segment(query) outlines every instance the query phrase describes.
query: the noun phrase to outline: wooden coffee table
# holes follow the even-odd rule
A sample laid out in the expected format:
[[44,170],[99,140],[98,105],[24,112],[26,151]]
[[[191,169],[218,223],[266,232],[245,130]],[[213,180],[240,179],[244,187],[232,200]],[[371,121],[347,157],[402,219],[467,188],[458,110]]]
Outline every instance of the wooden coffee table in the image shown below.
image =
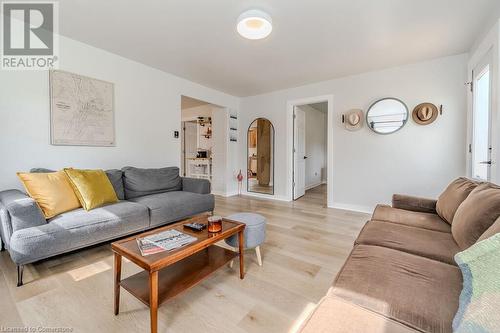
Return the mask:
[[[240,279],[244,279],[243,236],[245,224],[223,218],[222,231],[214,234],[208,233],[206,228],[200,232],[193,231],[182,226],[190,222],[197,222],[206,223],[209,215],[202,215],[194,218],[163,227],[115,242],[111,244],[114,255],[114,294],[115,298],[114,311],[117,316],[119,312],[120,286],[126,290],[150,308],[151,332],[157,333],[157,320],[158,306],[184,291],[194,286],[214,272],[239,255],[240,267]],[[171,229],[175,229],[184,233],[197,237],[197,241],[175,250],[146,256],[142,256],[135,239]],[[144,269],[144,271],[121,280],[121,270],[122,256]],[[216,245],[215,243],[238,233],[239,241],[239,254]]]

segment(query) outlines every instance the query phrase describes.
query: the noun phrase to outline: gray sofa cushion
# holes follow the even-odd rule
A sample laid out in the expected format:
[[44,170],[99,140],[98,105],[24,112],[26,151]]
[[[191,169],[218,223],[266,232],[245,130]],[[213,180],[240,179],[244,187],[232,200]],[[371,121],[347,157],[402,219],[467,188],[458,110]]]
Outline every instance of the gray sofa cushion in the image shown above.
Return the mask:
[[30,171],[30,173],[50,173],[55,172],[57,171],[49,169],[43,168],[32,168]]
[[[123,173],[121,170],[115,169],[109,169],[111,170],[106,170],[105,172],[113,187],[119,200],[124,200],[125,198],[124,188],[123,183]],[[54,170],[43,168],[33,168],[29,171],[32,173],[48,173],[55,172]]]
[[88,211],[81,209],[61,214],[51,219],[44,225],[18,230],[11,235],[9,252],[15,264],[24,264],[34,262],[52,256],[109,240],[135,232],[146,229],[149,223],[148,208],[132,202],[122,201],[117,203]]
[[175,167],[170,167],[155,169],[146,169],[131,167],[122,167],[123,175],[123,179],[126,199],[136,198],[141,196],[172,191],[178,191],[182,189],[182,180],[179,174],[179,168]]
[[202,194],[207,194],[211,193],[211,185],[210,181],[206,179],[202,179],[190,178],[183,177],[182,180],[182,190],[184,191]]
[[[0,192],[0,205],[3,207],[2,220],[6,219],[6,223],[10,223],[10,233],[14,232],[18,230],[41,225],[45,225],[47,222],[41,210],[35,200],[18,190],[9,190]],[[10,237],[9,232],[4,236]],[[6,232],[8,232],[9,227],[6,227]]]
[[116,169],[112,169],[110,170],[106,170],[105,172],[113,187],[119,200],[124,200],[125,198],[124,188],[123,183],[123,172],[120,170]]
[[174,191],[135,198],[130,200],[148,207],[150,210],[151,227],[160,225],[175,221],[204,212],[211,211],[214,209],[214,196],[210,194],[200,194],[182,191]]

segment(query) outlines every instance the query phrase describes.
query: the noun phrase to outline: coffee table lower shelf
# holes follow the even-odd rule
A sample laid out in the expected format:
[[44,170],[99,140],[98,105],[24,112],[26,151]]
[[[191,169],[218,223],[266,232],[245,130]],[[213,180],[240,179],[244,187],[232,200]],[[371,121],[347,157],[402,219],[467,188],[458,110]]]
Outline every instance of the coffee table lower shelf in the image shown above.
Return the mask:
[[[159,271],[158,276],[158,305],[163,303],[174,297],[184,291],[194,286],[236,257],[237,253],[223,248],[216,245],[212,245],[205,249],[198,252]],[[146,270],[119,281],[121,286],[147,306],[150,306],[149,274]]]

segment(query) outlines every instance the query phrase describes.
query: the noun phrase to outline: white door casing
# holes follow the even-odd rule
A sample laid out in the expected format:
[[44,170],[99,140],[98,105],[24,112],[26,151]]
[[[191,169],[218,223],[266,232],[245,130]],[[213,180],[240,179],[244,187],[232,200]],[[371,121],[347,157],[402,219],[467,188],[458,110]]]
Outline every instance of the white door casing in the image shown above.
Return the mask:
[[334,139],[333,130],[335,126],[336,117],[334,115],[334,95],[321,95],[319,96],[302,98],[287,101],[286,134],[286,140],[287,154],[286,152],[287,165],[286,169],[287,175],[287,196],[283,199],[287,201],[292,201],[294,197],[293,184],[294,178],[293,174],[294,166],[294,155],[293,151],[294,141],[294,120],[293,118],[295,106],[324,102],[328,102],[327,131],[327,207],[334,208],[338,207],[334,200],[334,174],[333,170],[334,158]]
[[301,197],[305,194],[305,161],[306,157],[305,144],[305,132],[306,128],[305,123],[305,112],[296,107],[294,109],[294,180],[293,199],[295,200]]

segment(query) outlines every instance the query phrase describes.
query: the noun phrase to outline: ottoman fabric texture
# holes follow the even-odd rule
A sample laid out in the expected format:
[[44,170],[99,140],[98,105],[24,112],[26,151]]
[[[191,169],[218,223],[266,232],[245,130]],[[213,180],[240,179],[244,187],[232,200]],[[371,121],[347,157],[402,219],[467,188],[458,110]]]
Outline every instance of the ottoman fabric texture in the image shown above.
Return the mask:
[[[228,219],[247,224],[244,233],[244,248],[254,248],[258,246],[264,242],[265,238],[265,231],[266,219],[261,215],[253,213],[239,213],[228,216],[227,219]],[[239,247],[237,234],[226,239],[227,244],[233,247]]]

